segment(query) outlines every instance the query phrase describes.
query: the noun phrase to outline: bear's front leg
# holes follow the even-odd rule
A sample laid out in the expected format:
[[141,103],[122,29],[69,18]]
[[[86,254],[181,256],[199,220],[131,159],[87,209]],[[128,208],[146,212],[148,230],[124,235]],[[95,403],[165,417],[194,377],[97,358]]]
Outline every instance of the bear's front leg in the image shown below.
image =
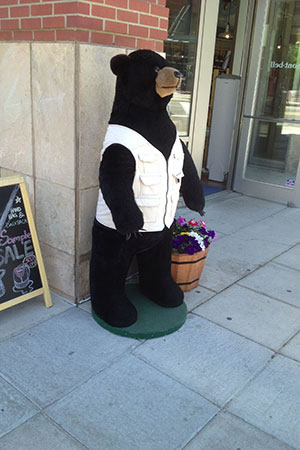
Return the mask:
[[115,231],[100,225],[96,220],[93,227],[92,252],[90,266],[90,280],[91,302],[93,310],[99,318],[114,327],[128,327],[137,321],[137,311],[125,294],[125,282],[129,267],[133,257],[132,253],[126,244],[126,237]]
[[161,306],[168,307],[176,307],[182,305],[184,294],[174,281],[171,275],[171,262],[172,240],[172,231],[166,228],[162,233],[161,238],[155,246],[147,250],[137,254],[137,258],[139,270],[139,284],[141,292],[148,298]]
[[116,228],[120,233],[124,235],[135,232],[141,229],[144,225],[143,214],[136,204],[132,187],[136,168],[134,158],[127,148],[119,144],[112,144],[105,151],[100,166],[99,181],[103,197],[110,210]]

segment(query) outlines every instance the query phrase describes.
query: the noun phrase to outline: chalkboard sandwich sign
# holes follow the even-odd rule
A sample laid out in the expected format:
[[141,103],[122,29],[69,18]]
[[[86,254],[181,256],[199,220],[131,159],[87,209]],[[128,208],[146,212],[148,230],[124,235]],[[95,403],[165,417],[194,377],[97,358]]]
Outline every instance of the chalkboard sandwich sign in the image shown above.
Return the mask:
[[45,305],[48,307],[52,306],[51,298],[35,226],[32,214],[24,180],[22,177],[9,177],[0,179],[0,311],[40,295],[44,296]]

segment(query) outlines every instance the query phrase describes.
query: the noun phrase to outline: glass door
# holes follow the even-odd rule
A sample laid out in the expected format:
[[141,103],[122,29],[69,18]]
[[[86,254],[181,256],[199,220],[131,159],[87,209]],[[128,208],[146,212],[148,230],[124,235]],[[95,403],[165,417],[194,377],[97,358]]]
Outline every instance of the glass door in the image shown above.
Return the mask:
[[300,206],[300,170],[299,166],[300,150],[300,0],[258,0],[257,6],[246,92],[234,185],[236,191],[262,198]]

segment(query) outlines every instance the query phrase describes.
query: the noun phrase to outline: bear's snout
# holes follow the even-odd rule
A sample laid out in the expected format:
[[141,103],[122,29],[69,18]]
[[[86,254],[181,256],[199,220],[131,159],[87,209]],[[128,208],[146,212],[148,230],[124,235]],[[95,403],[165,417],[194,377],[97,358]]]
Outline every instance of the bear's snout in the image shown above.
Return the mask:
[[182,74],[178,70],[171,67],[165,67],[158,71],[156,79],[156,91],[159,96],[163,98],[170,95],[174,93],[176,89],[181,85]]

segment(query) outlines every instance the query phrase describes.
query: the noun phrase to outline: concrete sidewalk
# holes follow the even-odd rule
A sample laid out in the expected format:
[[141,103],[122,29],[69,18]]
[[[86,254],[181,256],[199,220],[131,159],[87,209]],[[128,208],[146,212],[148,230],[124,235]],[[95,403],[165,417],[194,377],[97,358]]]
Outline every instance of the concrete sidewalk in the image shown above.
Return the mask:
[[[300,449],[300,209],[292,209],[282,205],[227,192],[207,196],[206,219],[208,227],[215,229],[220,237],[211,247],[199,287],[185,296],[190,313],[182,329],[171,335],[154,340],[138,341],[113,335],[98,326],[91,316],[88,302],[76,307],[53,294],[54,306],[46,310],[41,299],[36,299],[0,313],[0,448],[4,450],[108,449],[117,450],[167,450],[180,449],[197,450]],[[192,212],[180,208],[178,213],[187,218],[195,217]]]

